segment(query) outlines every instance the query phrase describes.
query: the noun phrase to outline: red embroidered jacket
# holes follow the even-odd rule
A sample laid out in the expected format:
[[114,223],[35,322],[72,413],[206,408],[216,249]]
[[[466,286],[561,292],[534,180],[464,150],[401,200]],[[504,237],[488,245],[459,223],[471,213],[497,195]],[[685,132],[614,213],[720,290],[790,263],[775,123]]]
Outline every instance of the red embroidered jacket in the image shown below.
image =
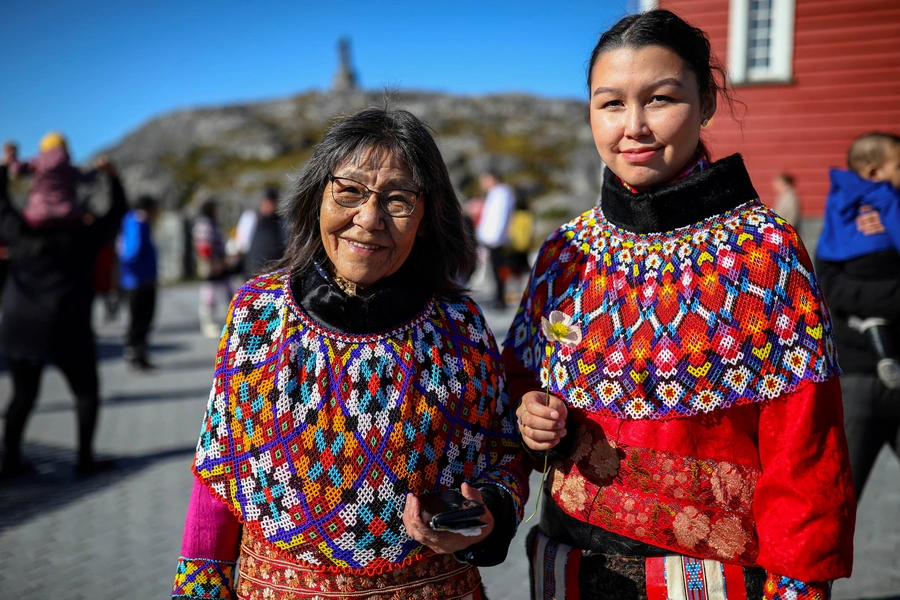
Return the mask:
[[[850,576],[855,505],[842,420],[842,405],[830,321],[808,256],[794,229],[758,201],[739,157],[730,157],[705,172],[656,192],[632,195],[604,185],[603,205],[565,225],[545,241],[503,353],[513,398],[546,385],[569,406],[567,457],[553,464],[549,478],[551,495],[562,511],[586,523],[681,554],[764,568],[771,573],[809,583]],[[583,339],[574,349],[546,343],[539,318],[560,310],[582,329]]]

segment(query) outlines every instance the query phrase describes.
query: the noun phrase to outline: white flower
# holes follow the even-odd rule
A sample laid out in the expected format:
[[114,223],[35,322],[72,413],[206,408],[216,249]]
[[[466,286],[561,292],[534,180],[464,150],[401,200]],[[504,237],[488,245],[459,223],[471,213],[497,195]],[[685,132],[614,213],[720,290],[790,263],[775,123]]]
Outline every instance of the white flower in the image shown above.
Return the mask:
[[580,327],[572,324],[572,320],[570,316],[560,311],[551,311],[549,320],[543,317],[541,319],[541,323],[542,331],[548,342],[548,343],[557,342],[571,348],[576,346],[582,341],[582,333]]

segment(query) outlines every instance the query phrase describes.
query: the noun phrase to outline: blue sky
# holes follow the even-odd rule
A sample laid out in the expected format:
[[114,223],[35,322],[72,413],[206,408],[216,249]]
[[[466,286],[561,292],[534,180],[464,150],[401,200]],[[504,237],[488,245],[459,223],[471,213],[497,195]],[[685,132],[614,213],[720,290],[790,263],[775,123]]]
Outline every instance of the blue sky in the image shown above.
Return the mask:
[[102,0],[3,0],[0,4],[0,36],[5,50],[0,66],[0,140],[17,140],[22,156],[32,156],[43,133],[57,128],[67,134],[75,159],[82,159],[113,143],[151,117],[186,107],[217,105],[282,96],[329,87],[337,64],[336,43],[341,36],[351,37],[354,64],[363,87],[438,90],[468,94],[516,91],[554,97],[585,97],[584,66],[598,34],[626,13],[626,0],[565,1],[397,2],[246,2],[199,0],[125,2]]

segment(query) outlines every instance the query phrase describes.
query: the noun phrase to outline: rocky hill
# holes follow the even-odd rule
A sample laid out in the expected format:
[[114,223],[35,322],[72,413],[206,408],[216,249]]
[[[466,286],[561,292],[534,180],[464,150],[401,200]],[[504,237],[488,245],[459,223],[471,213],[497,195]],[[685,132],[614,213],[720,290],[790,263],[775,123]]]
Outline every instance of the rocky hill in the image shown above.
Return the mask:
[[[168,213],[159,230],[163,255],[163,278],[178,279],[184,271],[180,257],[185,249],[183,220],[194,215],[198,205],[211,196],[220,201],[223,224],[233,225],[242,209],[255,206],[260,190],[273,183],[287,193],[291,182],[334,117],[384,102],[384,93],[354,91],[310,92],[284,99],[249,104],[182,110],[151,120],[105,151],[119,168],[131,198],[146,192],[161,198]],[[538,217],[536,243],[559,224],[594,204],[599,194],[601,165],[586,120],[586,103],[573,100],[546,99],[524,95],[458,96],[436,93],[416,92],[392,94],[391,105],[409,110],[432,127],[460,200],[478,193],[477,175],[487,168],[498,170],[507,182],[513,184]]]
[[[259,190],[268,183],[286,189],[335,115],[383,103],[383,93],[349,92],[337,93],[308,92],[285,100],[180,111],[151,120],[106,152],[120,168],[130,194],[151,193],[160,197],[169,209],[190,208],[212,195],[234,210],[252,205]],[[549,100],[524,95],[456,96],[433,93],[403,93],[392,98],[393,104],[411,111],[433,128],[460,198],[476,193],[477,174],[486,168],[496,168],[532,202],[576,209],[593,204],[598,193],[600,164],[585,118],[585,103],[571,100]]]

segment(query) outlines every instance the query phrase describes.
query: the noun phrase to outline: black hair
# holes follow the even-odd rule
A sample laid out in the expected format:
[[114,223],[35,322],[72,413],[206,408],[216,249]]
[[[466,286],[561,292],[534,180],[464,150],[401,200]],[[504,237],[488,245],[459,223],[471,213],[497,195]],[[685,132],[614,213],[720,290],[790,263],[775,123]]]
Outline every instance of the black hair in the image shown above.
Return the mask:
[[864,170],[869,167],[880,168],[887,159],[888,149],[895,145],[900,145],[900,137],[894,134],[882,132],[872,132],[857,137],[848,150],[847,162],[850,169],[861,175]]
[[263,198],[270,200],[275,203],[277,203],[279,196],[279,189],[272,185],[265,187],[263,193]]
[[138,197],[134,204],[134,208],[141,211],[148,212],[154,209],[159,206],[159,201],[154,197],[146,194]]
[[202,203],[199,210],[199,214],[213,220],[216,218],[217,206],[217,201],[213,198],[209,198]]
[[391,154],[401,159],[409,168],[414,183],[422,192],[420,203],[425,214],[420,226],[426,235],[419,236],[407,261],[417,266],[423,281],[435,293],[444,297],[453,297],[465,291],[459,281],[462,275],[471,272],[476,260],[474,241],[466,232],[460,203],[456,196],[445,164],[436,143],[425,125],[410,112],[386,107],[366,108],[352,115],[340,118],[330,126],[301,171],[288,198],[279,206],[279,213],[288,221],[290,234],[287,249],[279,267],[307,272],[317,262],[327,259],[320,235],[320,210],[329,175],[346,160],[359,160],[372,150],[380,155]]
[[591,91],[591,80],[592,70],[599,57],[606,52],[622,48],[642,48],[650,46],[660,46],[670,50],[682,58],[695,75],[701,99],[708,94],[722,97],[733,110],[734,99],[731,90],[728,86],[726,70],[712,53],[709,40],[704,31],[691,25],[675,14],[667,10],[657,9],[648,11],[623,18],[601,35],[592,52],[587,68],[587,84],[589,98]]

